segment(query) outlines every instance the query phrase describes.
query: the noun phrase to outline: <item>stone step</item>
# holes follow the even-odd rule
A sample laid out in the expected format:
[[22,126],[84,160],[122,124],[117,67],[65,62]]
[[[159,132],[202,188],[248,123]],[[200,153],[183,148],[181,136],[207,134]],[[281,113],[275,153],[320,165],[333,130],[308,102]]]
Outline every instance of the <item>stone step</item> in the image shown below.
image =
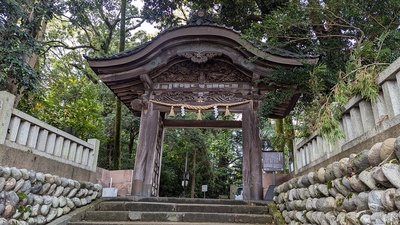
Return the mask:
[[[130,222],[124,221],[115,221],[113,222],[109,221],[101,222],[97,221],[93,222],[87,221],[83,221],[79,222],[70,222],[69,225],[227,225],[227,223],[217,223],[197,222],[193,223],[187,222],[138,222],[128,221]],[[275,223],[246,223],[246,225],[272,225]],[[229,223],[229,225],[243,225],[243,223]]]
[[99,204],[96,210],[109,211],[139,211],[172,212],[202,212],[225,213],[255,214],[268,214],[269,212],[267,206],[245,205],[238,205],[216,204],[180,203],[158,202],[135,202],[113,201],[106,201]]
[[106,222],[107,221],[128,221],[153,222],[151,221],[160,222],[184,222],[199,223],[203,222],[212,223],[248,223],[255,224],[259,223],[263,224],[267,223],[271,223],[273,219],[271,215],[250,214],[230,213],[214,213],[192,212],[151,212],[129,211],[88,211],[85,215],[84,220],[93,222],[98,221]]
[[65,225],[90,225],[94,224],[103,225],[109,224],[110,225],[151,225],[186,225],[202,225],[249,224],[259,225],[273,224],[273,219],[268,210],[267,202],[259,201],[243,201],[220,199],[200,199],[168,198],[122,197],[115,198],[104,198],[100,201],[86,209],[81,209],[81,212],[64,219],[68,223],[61,223]]
[[[104,198],[108,201],[124,201],[129,202],[127,201],[142,202],[156,202],[177,203],[198,204],[202,204],[233,205],[249,205],[249,202],[245,201],[228,199],[223,199],[191,198],[186,198],[164,197],[145,197],[131,196],[127,196],[129,197],[124,197]],[[266,206],[268,204],[264,201],[251,201],[252,206],[253,205],[262,206],[262,205]]]

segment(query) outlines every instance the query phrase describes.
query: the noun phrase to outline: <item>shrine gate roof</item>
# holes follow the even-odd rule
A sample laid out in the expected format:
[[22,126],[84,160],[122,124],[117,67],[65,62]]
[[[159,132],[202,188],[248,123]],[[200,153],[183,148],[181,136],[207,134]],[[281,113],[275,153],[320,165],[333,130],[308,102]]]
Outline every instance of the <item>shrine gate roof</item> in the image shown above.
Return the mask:
[[[133,101],[142,100],[144,96],[152,100],[172,104],[178,102],[186,102],[192,104],[234,103],[246,100],[252,100],[256,110],[262,100],[261,96],[267,92],[287,88],[296,89],[296,86],[288,87],[276,85],[268,85],[258,82],[261,79],[270,76],[273,68],[282,67],[295,67],[307,64],[315,64],[318,60],[318,56],[303,56],[277,48],[263,47],[260,42],[244,40],[239,32],[225,26],[212,23],[200,16],[190,24],[165,30],[150,41],[133,49],[103,58],[87,58],[90,66],[98,76],[115,94],[125,105],[133,111],[140,111],[140,108],[134,106]],[[282,118],[290,112],[301,94],[295,91],[291,97],[281,104],[275,106],[269,117],[274,118]],[[160,111],[168,111],[169,107],[160,107]]]

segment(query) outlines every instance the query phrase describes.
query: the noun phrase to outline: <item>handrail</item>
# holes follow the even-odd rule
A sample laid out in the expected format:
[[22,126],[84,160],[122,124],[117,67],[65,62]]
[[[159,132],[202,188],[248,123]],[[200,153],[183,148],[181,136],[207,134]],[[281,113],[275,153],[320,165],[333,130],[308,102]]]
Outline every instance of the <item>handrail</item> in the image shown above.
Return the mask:
[[90,139],[87,141],[82,140],[72,135],[54,127],[44,122],[17,109],[13,108],[13,104],[15,96],[5,91],[0,92],[0,144],[2,144],[25,151],[31,152],[35,154],[78,167],[92,171],[96,171],[99,146],[100,142],[96,139]]

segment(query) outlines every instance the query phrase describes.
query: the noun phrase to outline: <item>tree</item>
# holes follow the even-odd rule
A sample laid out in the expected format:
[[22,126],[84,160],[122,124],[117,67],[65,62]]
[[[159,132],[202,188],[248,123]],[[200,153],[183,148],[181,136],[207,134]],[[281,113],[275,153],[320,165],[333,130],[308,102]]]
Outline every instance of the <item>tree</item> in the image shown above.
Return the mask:
[[[150,21],[161,23],[163,28],[179,24],[183,24],[192,12],[199,8],[203,8],[214,14],[218,22],[242,31],[244,38],[255,40],[263,40],[266,46],[274,46],[297,53],[319,55],[321,56],[320,64],[315,68],[307,68],[310,70],[299,70],[290,77],[292,83],[297,80],[291,78],[311,74],[308,82],[304,82],[305,86],[301,91],[305,93],[301,100],[305,101],[304,108],[295,110],[298,112],[316,114],[320,116],[307,116],[302,118],[314,118],[314,121],[301,121],[302,124],[308,123],[308,129],[318,129],[324,133],[336,133],[337,124],[334,120],[340,112],[329,106],[331,102],[343,103],[351,96],[359,94],[368,98],[374,98],[377,92],[373,80],[377,73],[399,56],[399,4],[397,0],[386,0],[380,3],[371,0],[365,1],[335,1],[331,0],[321,1],[249,1],[229,1],[227,5],[225,0],[191,1],[165,1],[147,1],[143,10],[143,15]],[[273,99],[277,104],[284,98],[283,93],[272,93],[268,97]],[[303,116],[297,115],[293,118],[297,120]],[[320,112],[314,112],[322,107],[325,109]],[[265,110],[264,115],[269,115]],[[351,91],[342,91],[346,89]]]
[[[140,26],[144,21],[140,17],[136,8],[130,4],[128,6],[127,1],[108,1],[106,2],[94,0],[96,1],[89,1],[79,2],[72,1],[69,7],[75,13],[69,19],[75,26],[81,28],[84,32],[81,40],[86,44],[83,46],[90,46],[91,52],[90,54],[95,56],[108,55],[114,52],[122,52],[125,48],[125,42],[126,38],[131,39],[135,39],[137,35],[132,35],[131,32]],[[122,169],[121,158],[121,139],[125,132],[121,131],[122,109],[121,102],[115,98],[115,110],[113,135],[108,135],[108,141],[113,141],[113,146],[107,142],[102,144],[106,147],[108,154],[110,168],[117,169]],[[129,154],[131,159],[133,150],[133,140],[136,136],[138,124],[133,123],[136,125],[136,129],[129,127],[128,129],[131,133],[128,138],[130,142],[124,144],[129,144]],[[117,48],[117,42],[113,41],[116,35],[115,34],[118,30],[117,24],[120,24],[119,31],[119,48]],[[84,4],[95,12],[90,16],[87,12],[87,8],[83,8],[80,4]],[[135,46],[136,40],[131,42],[129,47]],[[132,117],[132,114],[126,114],[124,115]],[[131,163],[128,168],[133,165]]]
[[[19,108],[32,114],[59,128],[71,131],[77,136],[86,137],[81,128],[77,127],[79,123],[87,126],[86,130],[90,129],[89,124],[82,121],[74,121],[73,118],[80,118],[74,114],[85,115],[84,110],[94,112],[99,116],[92,117],[98,119],[96,130],[101,129],[100,133],[92,131],[92,135],[101,140],[100,155],[106,158],[99,161],[99,165],[106,168],[113,168],[113,159],[120,158],[112,155],[114,147],[112,143],[114,135],[112,130],[114,122],[115,97],[105,85],[101,83],[87,64],[82,55],[101,56],[119,52],[118,44],[120,18],[120,1],[109,1],[105,2],[96,0],[80,1],[63,1],[66,14],[59,14],[48,21],[47,28],[43,41],[44,50],[38,68],[42,73],[41,82],[36,93],[31,92],[22,99],[23,104]],[[122,153],[125,157],[122,163],[122,168],[131,168],[135,149],[134,140],[137,136],[138,130],[137,120],[126,107],[122,106],[123,123],[121,135]],[[148,40],[149,36],[144,31],[133,32],[143,21],[134,5],[130,4],[127,7],[125,33],[128,47],[133,47]],[[81,101],[80,96],[85,97],[82,93],[71,90],[67,79],[78,79],[75,89],[83,90],[87,88],[93,92],[91,98],[84,101],[93,101],[92,105],[76,108],[68,113],[70,119],[66,120],[58,119],[64,117],[63,110],[67,107],[71,107],[72,100],[65,101],[63,96],[70,96],[77,101]],[[51,117],[39,111],[39,106],[46,106],[46,112],[52,111]],[[62,89],[56,89],[60,87],[59,82],[66,84]],[[129,124],[133,126],[127,128]]]
[[289,1],[285,0],[264,1],[258,0],[196,0],[186,1],[180,0],[176,1],[164,0],[150,0],[145,2],[142,12],[145,19],[150,22],[159,24],[159,28],[168,28],[174,26],[183,24],[189,20],[191,14],[200,9],[204,9],[213,14],[218,23],[233,27],[238,30],[244,30],[252,24],[262,20],[263,16],[268,14]]
[[[182,196],[183,190],[181,184],[183,177],[185,164],[186,152],[188,153],[188,169],[190,173],[190,190],[187,186],[184,190],[187,197],[189,190],[191,197],[202,197],[201,185],[207,184],[209,188],[207,196],[211,198],[216,198],[220,195],[229,195],[229,185],[235,182],[241,184],[241,165],[242,163],[241,132],[237,130],[219,129],[166,129],[164,141],[160,192],[160,196]],[[203,113],[203,120],[215,119],[211,113]],[[197,117],[196,113],[187,113],[184,119],[194,119]],[[221,120],[226,118],[217,118]],[[178,116],[176,118],[183,119]]]
[[15,106],[17,106],[19,101],[26,91],[31,91],[36,90],[40,79],[40,74],[37,69],[39,56],[42,52],[43,48],[43,39],[46,29],[46,24],[55,14],[59,14],[61,10],[61,5],[56,1],[32,1],[10,0],[4,0],[0,7],[0,86],[1,90],[6,90],[16,96]]
[[[116,169],[121,169],[121,122],[122,118],[121,109],[121,102],[117,97],[116,100],[115,120],[114,131],[114,145],[113,164],[113,168]],[[125,36],[126,5],[126,0],[122,0],[121,3],[121,13],[120,34],[119,47],[119,51],[122,52],[125,50]]]

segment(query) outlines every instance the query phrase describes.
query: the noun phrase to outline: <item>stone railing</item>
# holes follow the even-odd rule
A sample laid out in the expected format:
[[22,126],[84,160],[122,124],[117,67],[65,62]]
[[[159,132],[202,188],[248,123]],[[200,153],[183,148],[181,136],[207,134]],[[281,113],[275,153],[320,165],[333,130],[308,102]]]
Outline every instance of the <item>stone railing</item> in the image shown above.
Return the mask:
[[95,184],[88,182],[79,182],[75,180],[66,178],[25,169],[19,169],[15,167],[0,167],[0,224],[46,224],[54,219],[62,216],[77,208],[84,206],[101,197],[102,193],[102,186],[99,184]]
[[340,225],[355,224],[369,225],[370,224],[387,224],[393,225],[400,224],[399,214],[400,206],[400,137],[395,138],[389,138],[381,142],[374,143],[370,148],[336,161],[327,166],[292,179],[276,187],[274,200],[287,224],[336,224]]
[[[378,135],[400,124],[400,64],[400,57],[376,77],[376,83],[380,85],[381,89],[378,98],[372,102],[358,97],[354,97],[346,104],[345,109],[340,122],[341,129],[345,135],[345,139],[333,142],[325,139],[315,133],[308,138],[295,141],[295,168],[296,174],[304,171],[340,153],[353,148],[358,148],[357,151],[361,151],[366,147],[366,143]],[[359,144],[364,143],[364,145]]]
[[90,139],[86,142],[41,121],[33,117],[14,108],[13,107],[15,97],[11,94],[4,91],[0,93],[0,143],[5,145],[11,147],[25,151],[70,165],[95,172],[96,171],[99,146],[100,142],[96,139]]

